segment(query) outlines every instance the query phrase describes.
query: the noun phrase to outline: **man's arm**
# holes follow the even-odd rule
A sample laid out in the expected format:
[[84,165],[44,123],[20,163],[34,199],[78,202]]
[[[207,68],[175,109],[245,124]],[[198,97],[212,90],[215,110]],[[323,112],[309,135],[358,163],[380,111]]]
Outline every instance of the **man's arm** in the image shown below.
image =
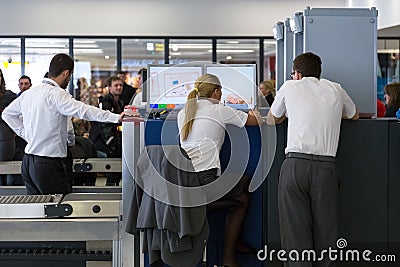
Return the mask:
[[282,123],[286,118],[286,117],[284,114],[283,116],[278,118],[278,117],[273,116],[273,113],[272,115],[271,111],[270,109],[267,115],[267,124],[270,125],[274,125]]
[[257,126],[262,124],[262,118],[258,110],[249,110],[247,119],[246,124],[246,125],[253,126]]
[[68,118],[67,123],[67,145],[70,147],[75,145],[75,136],[74,127],[72,122],[72,118]]
[[359,117],[359,112],[357,108],[356,107],[356,111],[353,117],[350,118],[343,115],[342,118],[342,119],[357,120]]
[[16,134],[25,140],[25,133],[23,123],[22,113],[21,113],[19,100],[18,98],[12,102],[3,110],[2,114],[2,118]]

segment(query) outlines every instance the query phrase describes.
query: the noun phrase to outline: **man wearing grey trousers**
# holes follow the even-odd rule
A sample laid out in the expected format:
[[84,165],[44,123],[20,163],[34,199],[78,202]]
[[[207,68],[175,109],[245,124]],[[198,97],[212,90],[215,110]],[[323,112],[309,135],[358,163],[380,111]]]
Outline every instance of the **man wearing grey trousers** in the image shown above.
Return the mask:
[[[335,158],[337,150],[340,131],[341,119],[358,119],[359,115],[355,105],[344,89],[339,84],[320,78],[322,61],[318,55],[308,52],[295,57],[293,64],[292,80],[286,81],[278,91],[267,117],[267,123],[271,125],[283,122],[288,117],[288,126],[287,145],[285,149],[286,158],[282,164],[278,188],[278,200],[281,242],[282,248],[286,251],[288,260],[283,265],[291,267],[334,266],[333,262],[329,260],[328,253],[322,256],[323,260],[311,260],[301,258],[302,250],[315,250],[317,259],[321,256],[321,251],[328,248],[337,249],[336,244],[338,236],[338,219],[337,210],[339,181],[336,173]],[[300,256],[298,260],[289,259],[289,254],[291,250],[296,250]]]

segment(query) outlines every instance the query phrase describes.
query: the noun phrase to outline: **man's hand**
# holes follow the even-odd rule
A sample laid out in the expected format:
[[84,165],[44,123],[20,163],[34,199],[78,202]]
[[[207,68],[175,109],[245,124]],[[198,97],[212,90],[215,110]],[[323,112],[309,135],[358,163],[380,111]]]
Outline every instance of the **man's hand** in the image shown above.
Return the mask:
[[123,113],[122,111],[118,120],[119,123],[121,123],[125,115],[124,111]]
[[286,117],[284,114],[282,117],[278,118],[274,117],[271,112],[271,111],[270,109],[267,115],[267,119],[266,120],[268,125],[274,125],[282,123],[286,118]]
[[254,109],[256,110],[249,110],[248,115],[247,122],[246,120],[246,125],[254,126],[261,125],[262,123],[262,118],[258,110]]

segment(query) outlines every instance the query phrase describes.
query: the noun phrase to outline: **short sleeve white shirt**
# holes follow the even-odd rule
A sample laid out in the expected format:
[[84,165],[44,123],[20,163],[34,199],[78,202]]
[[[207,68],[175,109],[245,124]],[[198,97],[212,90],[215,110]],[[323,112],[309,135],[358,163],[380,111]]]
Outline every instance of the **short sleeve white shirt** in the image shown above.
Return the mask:
[[339,138],[342,115],[349,118],[353,117],[356,112],[356,106],[344,89],[338,84],[325,79],[319,79],[312,77],[305,77],[301,80],[294,80],[286,81],[278,91],[275,99],[271,107],[271,112],[274,117],[281,117],[285,114],[288,119],[288,127],[287,146],[284,153],[295,152],[319,155],[336,156]]
[[[200,99],[198,102],[198,107],[192,129],[186,141],[180,139],[182,148],[186,151],[191,160],[196,172],[207,170],[214,168],[220,169],[220,161],[219,156],[220,150],[224,141],[226,125],[231,124],[242,128],[246,123],[248,114],[244,112],[236,110],[230,107],[219,104],[212,103],[211,101],[204,99]],[[178,115],[178,126],[180,133],[184,125],[185,111],[183,108]]]

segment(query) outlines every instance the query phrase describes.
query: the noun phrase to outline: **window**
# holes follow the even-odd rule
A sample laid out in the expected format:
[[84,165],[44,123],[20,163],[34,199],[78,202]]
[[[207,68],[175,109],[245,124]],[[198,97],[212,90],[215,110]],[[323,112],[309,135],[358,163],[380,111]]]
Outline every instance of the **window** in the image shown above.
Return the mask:
[[211,39],[170,39],[169,46],[169,64],[179,64],[193,62],[200,62],[198,61],[207,62],[212,62],[212,43]]
[[126,82],[132,86],[136,88],[138,87],[137,80],[137,72],[142,68],[146,68],[150,64],[164,64],[164,39],[122,39],[122,64],[121,70],[127,72]]
[[[75,38],[73,41],[73,50],[75,65],[73,84],[75,89],[74,94],[75,98],[80,100],[88,104],[97,105],[98,103],[98,97],[108,92],[107,89],[107,81],[109,77],[116,74],[117,64],[116,39],[88,39]],[[78,80],[79,82],[79,88],[78,85]]]
[[25,54],[26,52],[25,61],[26,63],[25,74],[31,78],[33,86],[41,82],[44,76],[48,70],[50,61],[55,54],[62,53],[69,53],[69,38],[26,38],[25,43]]
[[259,39],[218,39],[217,42],[217,62],[225,64],[246,63],[250,63],[259,65]]
[[0,69],[2,70],[6,85],[7,89],[17,93],[19,92],[18,81],[21,75],[21,56],[20,58],[21,50],[21,39],[17,38],[7,38],[1,39],[0,37]]
[[400,39],[379,39],[377,43],[378,51],[377,81],[377,90],[378,98],[382,100],[384,99],[384,86],[389,83],[396,82],[400,81]]

